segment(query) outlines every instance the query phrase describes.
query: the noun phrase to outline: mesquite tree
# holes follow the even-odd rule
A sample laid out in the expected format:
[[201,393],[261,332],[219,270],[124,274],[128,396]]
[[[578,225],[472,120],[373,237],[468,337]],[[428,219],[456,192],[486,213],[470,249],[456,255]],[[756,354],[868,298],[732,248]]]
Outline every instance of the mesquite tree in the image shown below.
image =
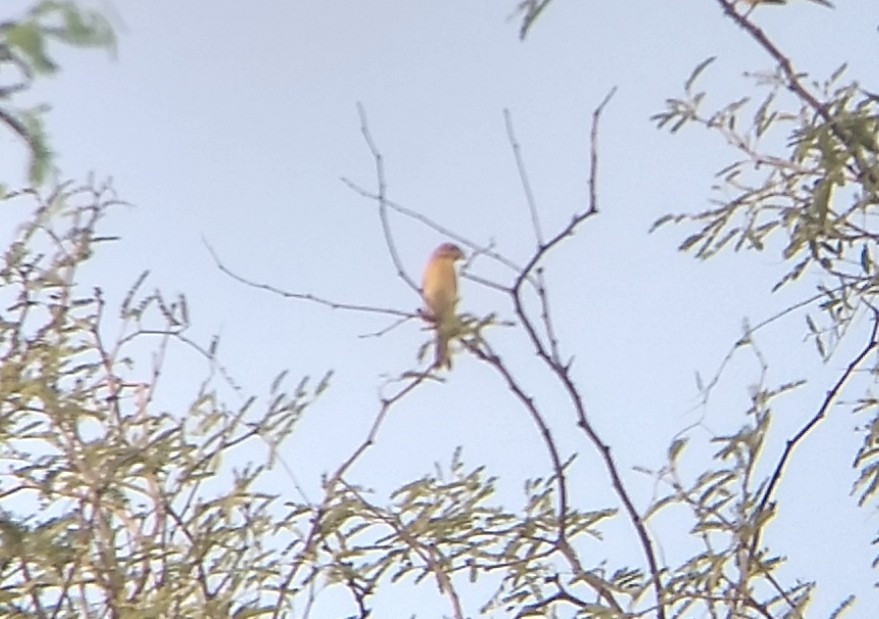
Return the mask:
[[[377,204],[387,247],[401,278],[417,293],[419,285],[398,257],[390,214],[408,217],[441,232],[469,251],[464,274],[500,293],[507,303],[489,315],[462,314],[452,336],[452,351],[483,364],[537,429],[535,448],[545,452],[549,466],[527,482],[524,502],[511,506],[497,499],[497,482],[505,473],[468,464],[459,450],[432,474],[419,474],[387,495],[371,491],[356,464],[372,448],[385,423],[418,389],[441,378],[425,346],[375,403],[371,427],[352,453],[324,476],[320,498],[306,500],[290,470],[290,487],[280,490],[264,481],[268,472],[285,466],[279,451],[308,407],[330,384],[329,377],[293,381],[282,370],[265,395],[244,394],[218,357],[215,343],[190,339],[187,299],[148,289],[148,273],[135,280],[120,304],[110,306],[98,281],[90,286],[83,265],[101,259],[101,246],[115,240],[102,230],[104,214],[122,204],[108,182],[55,182],[39,112],[13,109],[10,103],[40,74],[58,69],[47,49],[51,39],[79,45],[113,45],[112,32],[100,18],[69,3],[46,1],[23,18],[0,25],[0,61],[13,77],[0,88],[0,123],[24,140],[30,187],[3,191],[2,211],[27,210],[0,263],[0,613],[15,617],[229,617],[370,616],[374,598],[428,583],[444,602],[442,611],[412,608],[417,615],[610,617],[807,617],[815,583],[779,573],[785,557],[773,546],[773,517],[786,507],[777,493],[793,455],[842,399],[864,419],[862,449],[850,455],[858,472],[854,501],[874,507],[879,478],[879,412],[870,391],[878,355],[873,216],[879,184],[877,97],[839,71],[823,80],[808,79],[758,25],[755,3],[716,0],[719,9],[761,49],[776,69],[754,83],[758,97],[707,109],[701,83],[714,65],[697,60],[683,92],[654,116],[657,126],[675,131],[694,124],[720,136],[735,154],[721,172],[717,202],[708,210],[670,214],[655,225],[677,223],[688,232],[680,248],[706,260],[727,249],[778,252],[790,267],[777,287],[807,287],[804,301],[759,325],[747,326],[729,355],[751,353],[763,363],[757,341],[768,322],[800,319],[820,358],[834,361],[840,372],[778,451],[767,444],[776,402],[791,396],[802,383],[770,384],[764,375],[752,386],[738,432],[709,438],[685,431],[667,447],[668,461],[645,469],[658,491],[646,497],[599,431],[571,370],[573,354],[554,325],[548,271],[555,251],[601,215],[600,120],[614,93],[594,105],[587,202],[558,229],[544,231],[510,116],[507,133],[531,210],[535,246],[525,260],[515,260],[492,246],[474,242],[388,197],[383,157],[361,108],[361,133],[375,164],[375,188],[348,183],[356,194]],[[240,284],[341,311],[383,313],[395,320],[429,323],[417,309],[368,307],[355,299],[329,299],[254,281],[237,273],[228,257],[214,254],[219,269]],[[192,380],[191,402],[171,411],[156,396],[170,356],[191,356],[205,369]],[[541,365],[524,372],[497,349],[515,329]],[[546,411],[532,393],[537,382],[555,385],[566,398],[563,410]],[[524,38],[552,2],[520,2]],[[614,499],[606,503],[583,492],[583,477],[604,479]],[[608,540],[606,527],[616,520],[636,558],[615,555],[621,539]],[[698,440],[710,446],[714,456],[694,462],[687,457]],[[345,591],[344,611],[322,601],[330,590]],[[480,275],[484,264],[500,264],[509,276],[499,279]],[[653,523],[669,512],[683,525],[672,532]],[[576,454],[593,453],[599,468],[586,470]],[[714,377],[699,386],[706,400],[714,396]],[[251,464],[236,468],[236,454],[245,450]],[[837,616],[856,601],[840,599]]]

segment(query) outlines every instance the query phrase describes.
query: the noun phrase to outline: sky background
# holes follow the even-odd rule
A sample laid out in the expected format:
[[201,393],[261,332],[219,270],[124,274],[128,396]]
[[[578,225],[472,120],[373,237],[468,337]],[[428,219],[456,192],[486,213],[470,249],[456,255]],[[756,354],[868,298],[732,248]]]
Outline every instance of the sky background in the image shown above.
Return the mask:
[[[709,0],[660,2],[555,0],[522,43],[513,0],[420,2],[397,0],[261,2],[96,1],[119,31],[119,50],[113,61],[96,52],[62,51],[62,72],[27,95],[31,101],[51,101],[48,130],[64,178],[112,177],[120,197],[135,206],[112,214],[104,231],[122,236],[85,270],[83,285],[101,284],[111,299],[121,299],[141,270],[150,269],[149,286],[188,296],[195,340],[221,335],[220,358],[246,393],[265,393],[278,371],[289,368],[292,381],[334,370],[331,388],[308,413],[283,454],[314,500],[322,473],[332,469],[365,437],[386,380],[416,366],[416,352],[429,336],[412,323],[378,338],[359,337],[387,326],[390,320],[286,299],[242,286],[217,270],[203,241],[209,242],[228,266],[245,277],[337,301],[414,310],[420,299],[395,275],[374,204],[353,192],[341,177],[375,190],[374,163],[361,135],[356,105],[361,102],[384,161],[389,198],[480,244],[490,244],[520,262],[534,250],[534,233],[504,124],[503,109],[511,113],[546,235],[554,233],[587,205],[590,114],[613,86],[619,90],[604,112],[600,133],[599,213],[553,253],[545,264],[554,314],[564,354],[574,356],[573,375],[586,397],[591,418],[646,505],[652,485],[631,467],[659,468],[674,434],[698,421],[717,433],[737,430],[759,369],[748,354],[734,360],[709,405],[700,407],[693,373],[711,376],[741,332],[743,318],[756,323],[811,293],[811,288],[768,293],[785,269],[779,253],[725,254],[703,264],[675,250],[691,229],[669,227],[648,235],[651,222],[667,212],[692,212],[709,206],[714,173],[735,157],[718,136],[693,127],[671,136],[650,122],[703,58],[718,56],[703,78],[710,106],[754,92],[743,73],[773,68],[766,55]],[[393,411],[376,444],[352,472],[353,479],[383,492],[429,472],[461,445],[466,462],[502,477],[500,500],[515,506],[523,478],[547,475],[550,466],[532,422],[490,370],[462,353],[446,383],[424,385]],[[819,581],[814,616],[826,616],[850,591],[862,596],[855,617],[879,605],[869,544],[879,524],[874,511],[852,509],[850,462],[862,438],[853,429],[862,421],[839,407],[797,453],[778,499],[791,501],[771,529],[776,551],[790,556],[789,576]],[[868,89],[879,91],[877,14],[872,3],[840,0],[835,10],[792,0],[790,6],[759,9],[757,20],[799,68],[821,82],[842,63]],[[846,358],[822,368],[798,314],[766,331],[761,345],[771,365],[770,384],[808,376],[816,379],[780,405],[769,450],[772,465],[786,436],[809,418]],[[605,473],[579,436],[560,392],[539,370],[520,332],[497,329],[494,341],[554,422],[565,449],[579,452],[585,486],[577,497],[585,508],[614,504]],[[393,217],[394,241],[409,275],[417,281],[430,250],[446,238],[416,221]],[[181,349],[160,392],[167,406],[184,410],[205,372],[204,361]],[[461,283],[461,310],[512,317],[506,298],[467,279]],[[630,552],[630,530],[611,526],[604,552],[615,557]],[[380,600],[378,617],[408,617],[414,609],[406,602]],[[473,273],[508,283],[509,274],[477,261]],[[699,471],[711,454],[703,446],[688,463]],[[4,17],[31,3],[5,2]],[[0,165],[7,180],[22,171]]]

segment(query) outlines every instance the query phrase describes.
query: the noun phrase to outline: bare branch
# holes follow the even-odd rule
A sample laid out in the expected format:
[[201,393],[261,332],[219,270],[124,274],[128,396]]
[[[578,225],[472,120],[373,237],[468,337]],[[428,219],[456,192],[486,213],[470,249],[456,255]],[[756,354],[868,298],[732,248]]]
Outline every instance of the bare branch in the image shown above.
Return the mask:
[[370,131],[365,109],[359,101],[357,107],[360,120],[361,133],[373,157],[375,163],[377,190],[376,198],[378,202],[380,219],[385,242],[398,275],[411,289],[420,295],[420,288],[416,283],[406,272],[399,257],[393,238],[387,211],[388,207],[386,196],[386,185],[383,158],[375,143]]
[[504,109],[504,115],[505,123],[508,139],[513,152],[519,176],[525,196],[531,218],[533,228],[538,247],[543,244],[543,238],[536,204],[521,152],[521,147],[515,135],[511,113],[508,109]]
[[[423,214],[408,208],[385,197],[383,200],[386,207],[402,215],[419,222],[431,229],[463,246],[468,247],[473,254],[484,255],[496,261],[514,272],[518,272],[523,268],[502,254],[493,249],[492,245],[483,245],[465,237],[435,221]],[[346,177],[339,179],[353,191],[365,198],[378,201],[383,198],[377,193],[367,190]]]
[[[785,468],[792,456],[794,450],[824,418],[858,368],[879,346],[879,312],[873,309],[873,323],[869,339],[861,351],[849,364],[834,384],[827,392],[821,405],[813,416],[788,440],[784,450],[772,474],[757,507],[753,517],[758,520],[769,506],[777,486],[780,482]],[[760,538],[760,530],[755,533],[749,552],[752,556],[756,553]]]
[[493,367],[503,378],[508,388],[526,409],[539,430],[550,457],[559,495],[558,517],[559,529],[556,544],[559,550],[572,565],[580,577],[596,589],[600,596],[618,611],[622,610],[612,593],[602,582],[583,569],[568,538],[567,527],[567,518],[569,506],[569,496],[564,462],[550,428],[537,406],[533,397],[526,393],[518,380],[500,358],[484,341],[480,347],[464,340],[465,347],[478,358]]
[[332,309],[336,309],[401,317],[407,319],[415,319],[421,316],[416,312],[408,312],[392,308],[383,308],[365,305],[333,301],[307,293],[299,293],[284,290],[272,285],[253,281],[236,273],[224,264],[210,244],[203,239],[204,243],[211,255],[217,267],[223,272],[235,280],[250,287],[270,292],[279,296],[311,302],[326,306]]
[[[575,214],[569,224],[538,248],[516,280],[511,293],[517,314],[539,356],[561,382],[575,410],[578,425],[585,433],[602,458],[615,492],[622,503],[629,519],[636,532],[649,567],[653,589],[657,602],[657,617],[665,619],[665,609],[663,601],[663,591],[659,566],[651,537],[642,518],[638,512],[630,495],[623,482],[617,465],[607,444],[603,442],[589,421],[581,394],[570,375],[568,365],[561,363],[557,354],[547,350],[525,309],[522,297],[522,285],[530,271],[540,262],[546,253],[568,236],[572,235],[578,226],[597,213],[596,199],[593,194],[586,210]],[[613,89],[594,111],[591,135],[596,139],[601,113],[614,93]],[[597,167],[594,163],[590,177],[590,190],[594,195],[597,182]],[[597,150],[593,142],[592,155],[597,163]]]
[[598,212],[597,184],[598,164],[598,128],[601,113],[614,95],[618,87],[614,86],[608,93],[599,105],[593,112],[590,134],[590,173],[588,185],[589,187],[589,206],[591,212]]

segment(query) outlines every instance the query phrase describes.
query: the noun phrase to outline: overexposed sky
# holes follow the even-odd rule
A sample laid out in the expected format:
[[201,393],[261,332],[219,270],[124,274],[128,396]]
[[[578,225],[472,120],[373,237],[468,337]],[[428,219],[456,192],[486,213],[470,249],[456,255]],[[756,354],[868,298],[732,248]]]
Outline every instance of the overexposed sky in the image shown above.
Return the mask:
[[[708,0],[663,2],[554,0],[524,43],[518,39],[517,0],[416,2],[402,0],[211,2],[102,0],[121,38],[115,61],[93,52],[61,52],[62,73],[37,88],[32,100],[52,102],[49,131],[63,177],[112,176],[120,197],[136,206],[113,214],[105,229],[124,238],[98,256],[89,275],[117,300],[143,269],[151,269],[150,286],[188,294],[195,338],[221,334],[220,357],[245,392],[265,393],[277,372],[288,367],[293,377],[336,371],[329,391],[309,412],[284,456],[316,496],[320,474],[338,464],[365,435],[386,379],[415,366],[416,350],[429,336],[411,324],[381,337],[361,338],[390,324],[385,319],[284,299],[244,287],[216,270],[203,239],[238,273],[282,288],[339,301],[412,310],[420,299],[395,276],[374,205],[343,185],[341,177],[375,190],[374,163],[361,135],[356,103],[361,102],[384,160],[390,199],[521,262],[535,247],[530,218],[505,130],[503,109],[510,109],[547,236],[586,206],[591,111],[614,86],[619,89],[604,113],[600,138],[599,215],[550,256],[546,266],[556,326],[593,420],[636,487],[640,507],[646,505],[652,485],[631,467],[659,468],[674,434],[701,418],[717,433],[738,430],[757,368],[748,356],[734,362],[716,398],[698,410],[694,372],[711,375],[740,333],[743,318],[757,322],[812,292],[806,288],[770,296],[770,287],[786,270],[779,253],[724,255],[702,264],[674,249],[691,229],[670,227],[648,235],[649,224],[667,212],[694,211],[708,207],[714,173],[734,157],[717,136],[692,127],[672,137],[649,120],[668,97],[677,97],[694,66],[710,55],[718,58],[704,75],[709,104],[721,104],[754,90],[742,73],[773,68],[768,58]],[[521,480],[551,471],[534,426],[491,371],[461,354],[447,383],[425,385],[395,409],[371,451],[352,473],[354,480],[383,491],[428,472],[461,444],[466,461],[502,477],[501,499],[512,505],[521,498]],[[879,523],[872,512],[850,510],[851,459],[861,439],[853,430],[860,420],[839,408],[795,458],[779,498],[793,501],[772,530],[777,551],[790,556],[790,575],[820,582],[815,616],[826,616],[850,591],[862,595],[859,612],[879,606],[869,566],[874,554],[868,545]],[[757,20],[800,68],[822,81],[843,62],[866,88],[879,91],[877,16],[871,3],[841,0],[833,12],[804,0],[791,0],[791,6],[759,8]],[[811,415],[841,362],[822,372],[803,325],[800,314],[765,333],[771,382],[819,376],[779,410],[773,448]],[[540,373],[520,333],[497,328],[494,343],[523,375],[570,451],[580,451],[585,490],[574,499],[586,509],[613,503],[605,473],[574,429],[574,419],[556,386]],[[392,224],[400,257],[417,281],[428,253],[445,238],[416,222],[396,217]],[[201,360],[181,351],[163,385],[168,404],[188,402],[205,372]],[[510,318],[509,302],[495,291],[463,281],[461,310]],[[378,617],[408,617],[414,609],[385,599]],[[503,281],[510,274],[477,261],[473,273]],[[628,536],[617,549],[612,534],[605,553],[630,553]],[[702,448],[690,463],[696,470],[711,452]],[[613,535],[631,535],[623,525]]]

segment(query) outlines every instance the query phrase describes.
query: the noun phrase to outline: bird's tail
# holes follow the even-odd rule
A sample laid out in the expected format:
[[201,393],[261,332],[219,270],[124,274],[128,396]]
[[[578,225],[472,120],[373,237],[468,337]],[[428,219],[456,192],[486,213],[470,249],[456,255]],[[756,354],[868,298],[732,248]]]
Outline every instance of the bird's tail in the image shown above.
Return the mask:
[[436,351],[434,367],[439,370],[444,367],[450,369],[451,367],[451,360],[448,349],[449,345],[448,336],[442,332],[442,329],[437,329],[436,347]]

